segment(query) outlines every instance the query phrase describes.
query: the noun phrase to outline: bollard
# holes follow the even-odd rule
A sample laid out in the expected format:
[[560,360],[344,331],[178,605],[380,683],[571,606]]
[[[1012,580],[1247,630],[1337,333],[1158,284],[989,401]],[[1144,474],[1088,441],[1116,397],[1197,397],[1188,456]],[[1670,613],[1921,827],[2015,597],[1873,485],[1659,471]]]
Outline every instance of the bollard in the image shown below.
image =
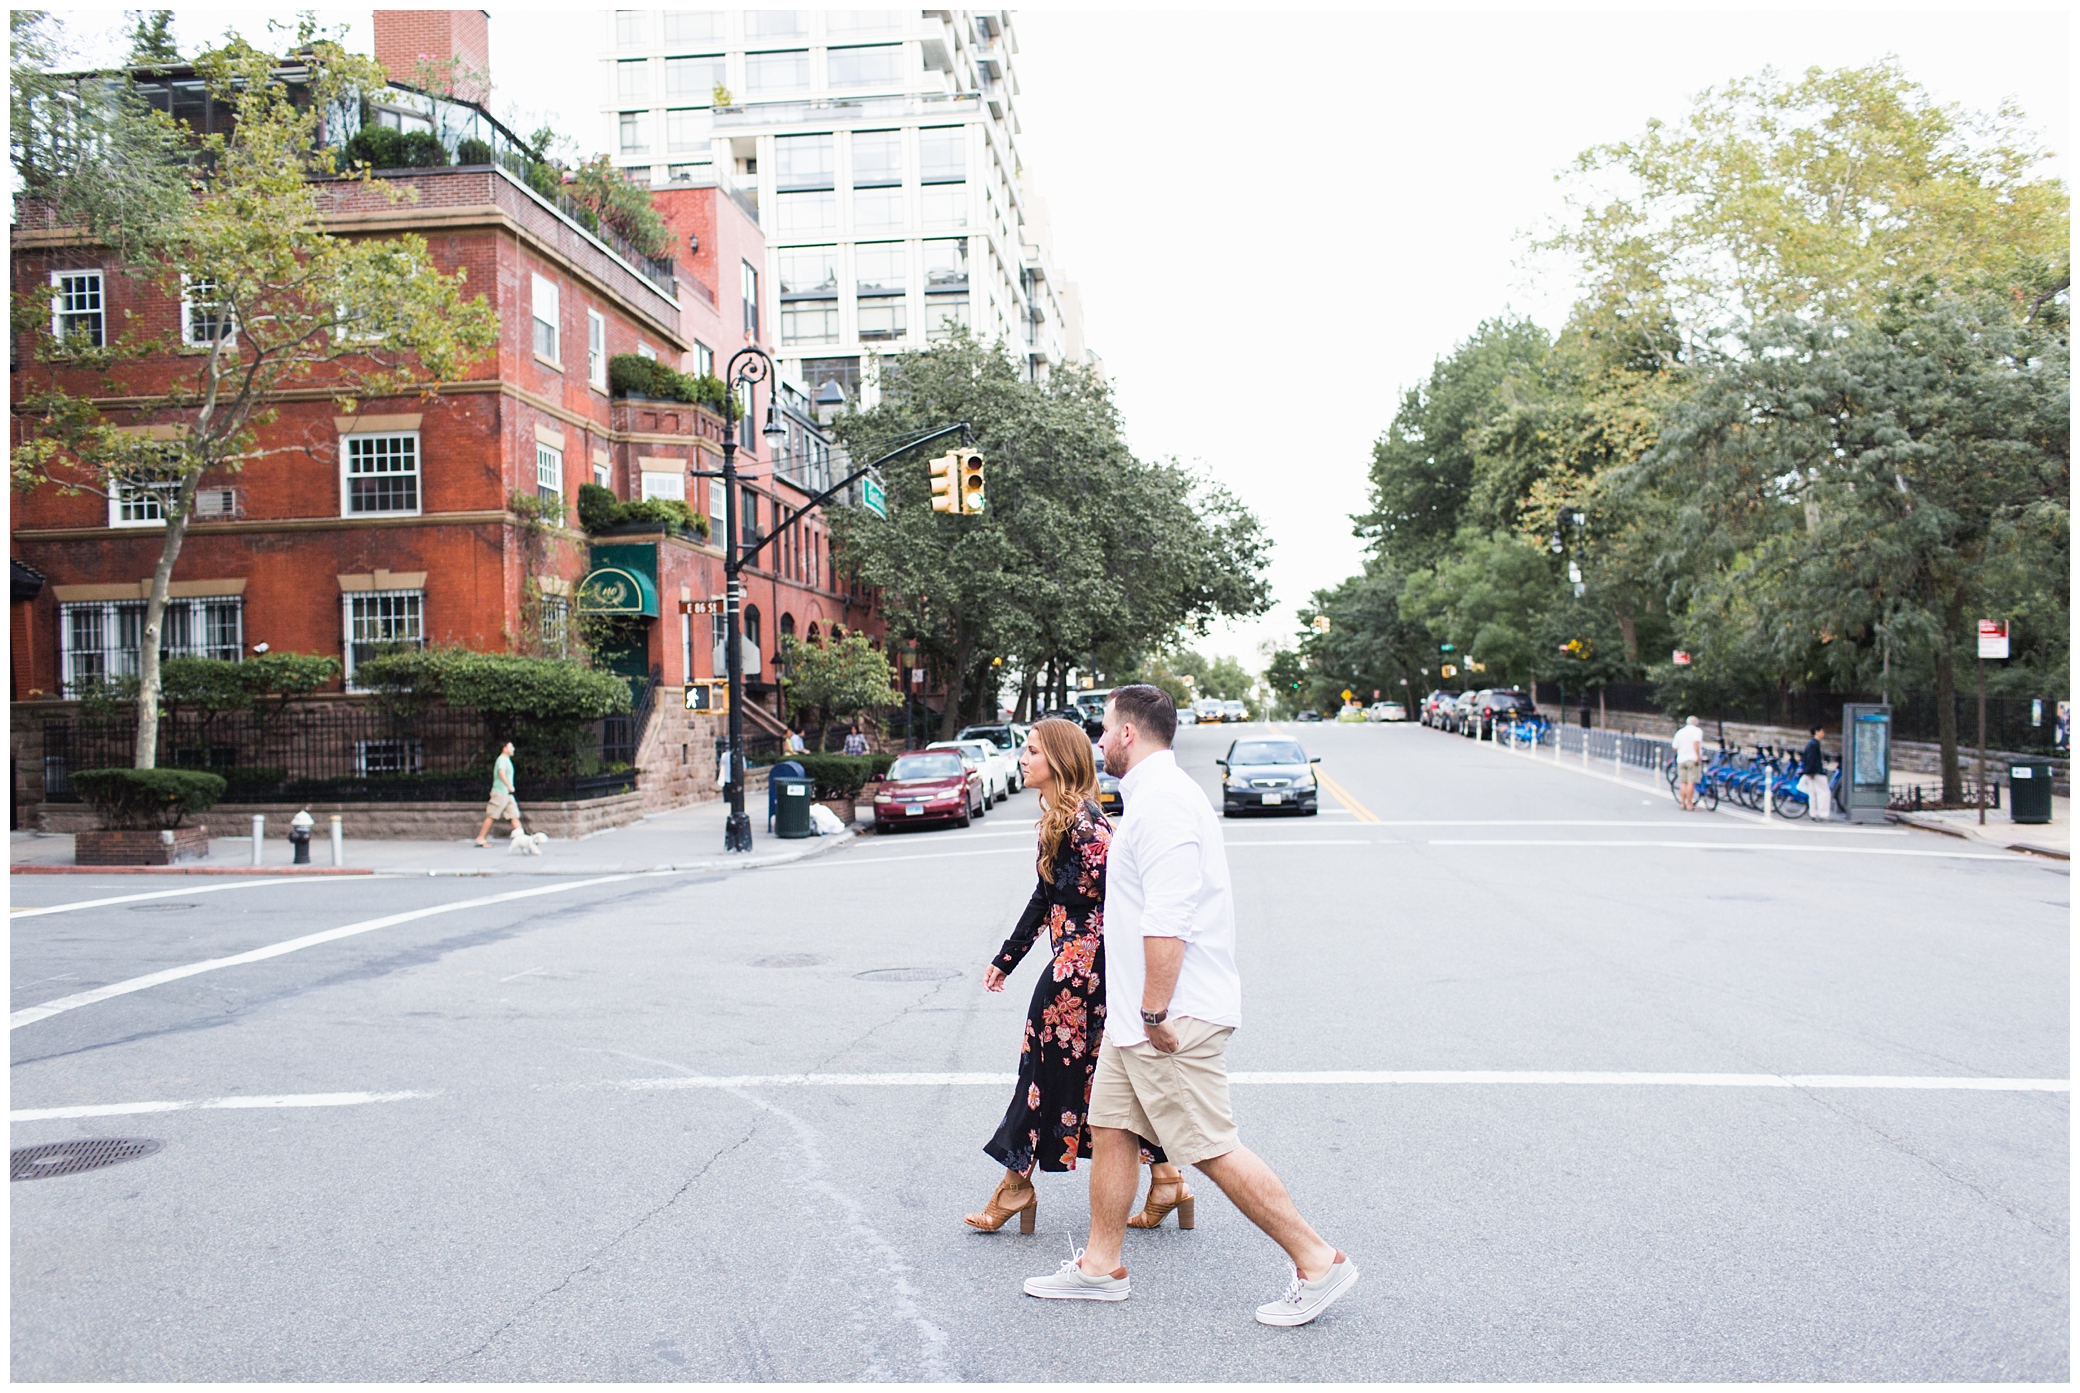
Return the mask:
[[265,815],[252,815],[251,820],[251,864],[256,867],[263,865],[263,854]]
[[339,815],[331,815],[330,826],[332,853],[332,865],[336,868],[344,868],[343,818]]
[[307,866],[310,862],[310,836],[313,820],[305,808],[292,818],[289,839],[293,848],[293,864]]

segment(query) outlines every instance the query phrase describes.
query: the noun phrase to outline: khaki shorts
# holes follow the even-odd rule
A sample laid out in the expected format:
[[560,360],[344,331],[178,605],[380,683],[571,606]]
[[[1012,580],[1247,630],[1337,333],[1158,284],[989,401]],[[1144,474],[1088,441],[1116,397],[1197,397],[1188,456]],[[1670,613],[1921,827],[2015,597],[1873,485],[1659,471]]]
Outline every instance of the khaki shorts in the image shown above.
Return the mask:
[[1148,1043],[1122,1048],[1107,1042],[1102,1045],[1090,1097],[1087,1120],[1091,1126],[1127,1130],[1159,1143],[1174,1165],[1193,1165],[1227,1154],[1241,1144],[1231,1109],[1224,1048],[1233,1029],[1182,1016],[1171,1023],[1180,1041],[1178,1051],[1166,1055]]
[[1701,761],[1679,761],[1677,767],[1677,779],[1679,784],[1688,785],[1695,785],[1701,780],[1703,766]]
[[520,817],[520,810],[513,794],[505,791],[493,791],[486,805],[486,817],[492,819],[509,819],[517,821]]

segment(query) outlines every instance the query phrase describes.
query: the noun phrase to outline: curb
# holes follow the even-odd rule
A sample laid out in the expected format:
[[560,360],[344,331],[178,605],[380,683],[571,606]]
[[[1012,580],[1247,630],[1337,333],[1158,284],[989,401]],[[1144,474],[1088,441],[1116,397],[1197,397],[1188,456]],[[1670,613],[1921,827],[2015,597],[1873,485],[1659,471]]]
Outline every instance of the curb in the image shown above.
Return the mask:
[[[1893,823],[1962,840],[1973,841],[1982,840],[1972,837],[1969,833],[1945,825],[1917,820],[1909,815],[1888,812],[1887,820]],[[2064,851],[2022,843],[2007,844],[2003,846],[1995,842],[1984,842],[2012,852],[2070,861],[2070,853]]]
[[731,858],[662,863],[631,872],[621,865],[512,868],[481,866],[454,869],[290,867],[144,867],[10,866],[9,874],[297,876],[306,875],[370,875],[410,877],[486,878],[500,876],[557,876],[630,873],[640,874],[758,869],[784,865],[829,852],[858,838],[859,828],[849,828],[840,834],[806,839],[810,845],[787,851]]
[[221,867],[141,866],[15,865],[9,867],[8,874],[57,875],[217,875],[250,877],[261,876],[322,876],[371,875],[377,873],[369,868],[298,867]]

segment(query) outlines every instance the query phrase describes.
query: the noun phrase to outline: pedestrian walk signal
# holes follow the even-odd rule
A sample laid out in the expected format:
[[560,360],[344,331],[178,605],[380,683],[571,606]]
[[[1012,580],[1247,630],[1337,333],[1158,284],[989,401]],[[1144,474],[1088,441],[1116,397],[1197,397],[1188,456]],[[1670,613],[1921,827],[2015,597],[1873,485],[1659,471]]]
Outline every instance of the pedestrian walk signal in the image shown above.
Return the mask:
[[934,511],[958,514],[961,510],[959,487],[959,456],[952,452],[928,461],[931,483],[931,506]]

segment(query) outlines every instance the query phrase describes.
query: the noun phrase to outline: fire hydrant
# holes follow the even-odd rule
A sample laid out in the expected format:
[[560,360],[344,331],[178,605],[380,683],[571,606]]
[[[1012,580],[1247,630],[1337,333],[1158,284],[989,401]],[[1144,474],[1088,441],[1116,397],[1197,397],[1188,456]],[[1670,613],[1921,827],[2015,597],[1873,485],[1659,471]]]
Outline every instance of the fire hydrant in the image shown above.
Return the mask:
[[306,808],[291,818],[291,829],[288,835],[293,848],[293,864],[303,865],[310,864],[311,830],[315,822]]

